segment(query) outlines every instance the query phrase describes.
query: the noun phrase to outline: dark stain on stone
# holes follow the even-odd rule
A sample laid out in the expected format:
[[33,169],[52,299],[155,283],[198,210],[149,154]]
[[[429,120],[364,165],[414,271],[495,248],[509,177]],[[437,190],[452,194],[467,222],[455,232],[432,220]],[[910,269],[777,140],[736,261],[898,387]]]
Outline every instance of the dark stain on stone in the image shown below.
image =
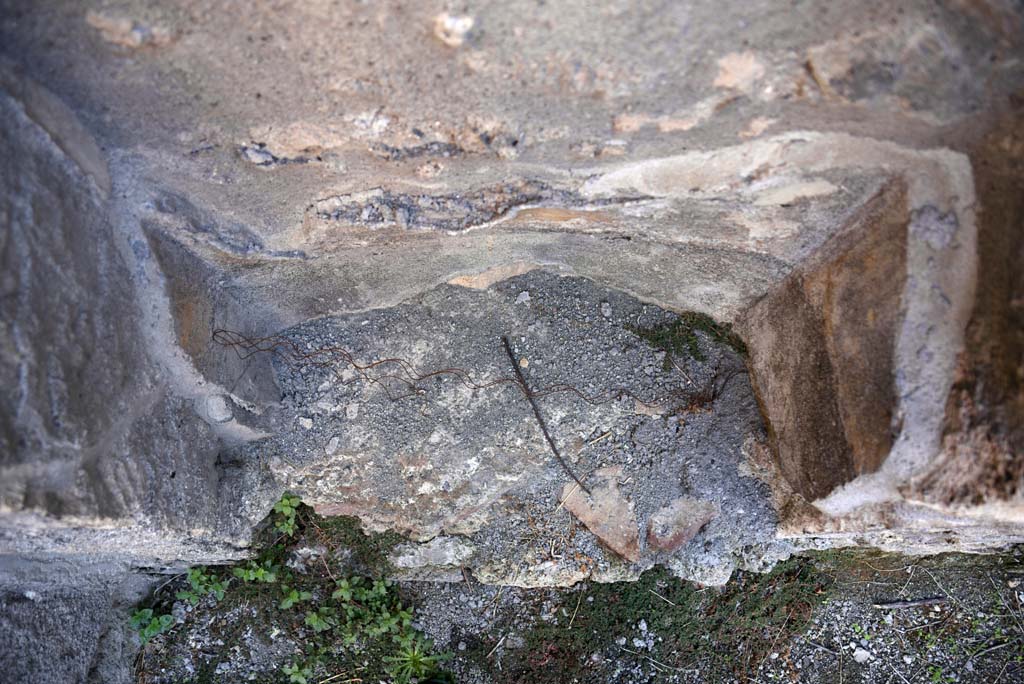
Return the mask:
[[893,90],[900,77],[900,65],[892,62],[880,61],[863,61],[853,65],[844,77],[834,80],[831,84],[835,90],[845,97],[852,100],[864,100],[888,94]]
[[378,144],[371,147],[373,152],[389,161],[401,161],[425,157],[435,157],[448,158],[457,156],[463,153],[463,149],[457,145],[451,143],[434,141],[415,146],[399,147],[383,144]]
[[343,222],[351,225],[373,227],[397,226],[407,229],[429,229],[447,231],[460,231],[494,221],[521,207],[540,205],[565,207],[604,206],[639,200],[645,197],[623,197],[595,200],[585,198],[574,190],[554,187],[544,181],[519,179],[472,190],[435,195],[402,193],[384,189],[339,196],[320,201],[313,208],[318,219]]
[[369,226],[397,225],[408,229],[432,229],[452,231],[462,230],[498,219],[516,207],[544,202],[567,201],[572,193],[554,189],[542,181],[520,180],[461,193],[438,195],[417,195],[381,190],[358,199],[338,198],[339,202],[326,213],[318,208],[318,218]]
[[266,147],[265,143],[259,142],[252,142],[251,144],[239,146],[239,154],[246,160],[257,166],[264,167],[272,167],[281,166],[289,164],[303,164],[310,163],[311,159],[303,156],[293,157],[280,157],[274,154]]

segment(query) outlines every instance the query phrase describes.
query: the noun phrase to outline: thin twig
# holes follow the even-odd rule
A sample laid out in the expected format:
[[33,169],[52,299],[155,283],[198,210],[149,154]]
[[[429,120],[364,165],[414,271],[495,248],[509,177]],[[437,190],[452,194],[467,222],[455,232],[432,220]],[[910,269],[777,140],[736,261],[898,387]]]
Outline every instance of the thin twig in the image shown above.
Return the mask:
[[996,644],[980,651],[972,655],[968,658],[968,662],[996,650],[1018,643],[1015,639]]
[[963,607],[958,600],[949,593],[942,584],[940,584],[934,575],[927,567],[921,566],[923,570],[927,573],[934,583],[949,599],[953,604],[962,609]]
[[993,684],[997,684],[1001,680],[1004,673],[1010,661],[1008,658],[1005,662]]
[[658,668],[667,671],[671,671],[677,669],[669,665],[660,662],[642,653],[620,646],[621,650],[644,658],[652,663]]
[[188,573],[177,573],[169,578],[158,587],[153,593],[153,596],[157,594],[165,587],[173,581],[178,578],[185,576]]
[[1015,611],[1006,603],[998,586],[990,574],[988,577],[1001,603],[1011,615],[1016,623],[1023,637],[1024,635],[1024,624],[1022,624]]
[[498,649],[502,645],[506,639],[508,635],[507,634],[503,636],[487,655],[486,658],[490,658]]
[[904,630],[896,629],[904,634],[924,629],[947,622],[951,619],[952,613],[949,613],[940,619],[921,625],[910,627]]
[[886,663],[901,680],[906,684],[911,684],[892,664],[885,660]]
[[492,618],[496,616],[497,611],[500,599],[505,587],[501,586],[492,602]]
[[694,384],[693,381],[687,373],[675,362],[674,358],[670,357],[670,361],[671,365],[675,367],[676,370],[680,372],[690,385]]
[[[318,684],[326,684],[329,682],[334,681],[343,676],[347,675],[348,673],[343,671],[343,672],[333,675],[324,679],[320,680]],[[345,682],[362,681],[361,679],[350,679]]]
[[485,615],[488,609],[492,609],[492,618],[496,615],[499,605],[499,601],[507,585],[508,586],[513,586],[517,580],[523,566],[517,566],[510,582],[506,585],[499,586],[498,591],[488,605],[481,614]]
[[870,580],[862,580],[840,581],[836,580],[835,584],[841,586],[870,585],[874,585],[891,588],[892,584],[889,582],[882,582]]
[[906,582],[897,594],[898,595],[904,595],[904,593],[913,579],[914,573],[917,567],[912,564],[909,568],[908,578]]
[[879,609],[891,610],[917,607],[924,606],[943,605],[948,603],[948,599],[941,597],[931,597],[922,599],[903,601],[896,601],[881,603],[876,603],[872,604],[874,608]]
[[654,594],[654,595],[670,605],[674,607],[678,607],[678,605],[660,594],[652,589],[649,589],[650,593]]
[[578,593],[578,598],[576,606],[571,617],[570,622],[567,629],[571,629],[573,625],[576,616],[582,600],[583,590]]
[[784,631],[786,626],[794,611],[792,609],[787,615],[784,621],[770,647],[761,660],[756,669],[755,672],[759,672],[765,661],[773,650],[779,638]]
[[885,569],[876,567],[866,560],[862,560],[863,564],[869,567],[879,573],[886,573],[905,572],[907,568],[913,566],[904,566],[901,568],[897,568]]
[[590,491],[576,475],[561,456],[554,441],[551,437],[533,393],[529,388],[518,364],[507,336],[502,336],[502,341],[514,371],[516,378],[528,401],[544,436],[562,469],[589,495]]
[[577,482],[573,487],[559,503],[558,507],[553,511],[556,512],[562,508],[568,500],[580,487],[580,486]]
[[336,577],[332,573],[326,560],[326,557],[322,555],[321,560],[329,577],[336,583],[337,581]]

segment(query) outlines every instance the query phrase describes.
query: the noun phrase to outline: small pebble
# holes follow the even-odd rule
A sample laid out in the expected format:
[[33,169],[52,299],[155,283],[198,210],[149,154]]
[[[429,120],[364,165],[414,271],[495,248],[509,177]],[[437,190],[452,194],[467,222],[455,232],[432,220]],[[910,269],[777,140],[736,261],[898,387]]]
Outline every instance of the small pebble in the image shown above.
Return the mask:
[[463,15],[453,15],[445,12],[435,16],[434,29],[435,36],[448,47],[458,47],[462,45],[475,23],[474,17]]
[[243,156],[250,162],[259,166],[270,166],[275,160],[274,156],[269,152],[263,149],[245,146],[247,147],[243,147]]
[[205,400],[207,415],[212,422],[219,423],[223,423],[231,420],[233,414],[230,406],[223,395],[209,395]]

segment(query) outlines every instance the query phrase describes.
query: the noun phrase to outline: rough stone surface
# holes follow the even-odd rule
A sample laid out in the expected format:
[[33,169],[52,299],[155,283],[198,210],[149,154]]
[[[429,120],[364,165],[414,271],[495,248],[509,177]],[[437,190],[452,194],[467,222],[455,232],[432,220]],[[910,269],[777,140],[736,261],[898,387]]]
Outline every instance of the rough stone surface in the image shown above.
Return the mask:
[[647,542],[649,546],[661,551],[673,552],[694,538],[700,530],[719,514],[718,508],[712,503],[696,499],[681,497],[655,512],[650,518],[647,525]]
[[623,558],[632,562],[638,561],[640,556],[639,531],[633,504],[619,493],[617,479],[623,475],[622,467],[610,467],[594,471],[594,477],[600,479],[600,484],[594,486],[590,493],[583,492],[575,482],[568,483],[561,489],[560,502],[602,542]]
[[396,575],[402,579],[459,582],[465,579],[462,569],[472,557],[475,551],[473,546],[457,538],[449,537],[437,537],[424,544],[413,544],[397,548],[391,555],[390,562],[394,566]]
[[[3,237],[4,280],[10,294],[2,300],[2,352],[0,370],[12,391],[3,394],[0,424],[0,504],[8,513],[41,512],[59,527],[131,527],[133,521],[156,536],[166,530],[168,546],[187,547],[192,538],[208,550],[219,545],[230,555],[229,537],[247,539],[250,530],[224,528],[218,495],[217,435],[189,396],[182,397],[162,375],[145,346],[131,270],[119,248],[121,237],[105,208],[100,170],[83,168],[75,156],[62,153],[64,147],[90,148],[88,144],[59,136],[77,135],[75,127],[49,124],[72,115],[64,110],[40,113],[40,102],[28,109],[6,95],[0,98],[7,124],[0,132],[10,153],[2,167],[3,205],[8,222]],[[123,550],[144,558],[160,554],[125,535]],[[25,547],[38,527],[31,523],[13,543]],[[9,516],[12,527],[26,517]]]
[[73,555],[66,557],[45,554],[37,556],[0,556],[0,663],[5,681],[104,682],[124,684],[135,681],[131,666],[137,647],[125,626],[126,614],[153,586],[152,580],[134,573],[115,556],[106,557]]
[[[773,539],[775,519],[764,484],[739,472],[745,442],[764,440],[763,428],[742,360],[729,348],[701,337],[704,361],[681,358],[666,370],[664,356],[628,328],[649,328],[673,320],[669,313],[585,280],[532,271],[481,290],[444,285],[399,307],[314,321],[286,330],[274,368],[284,397],[274,419],[274,437],[236,449],[238,461],[264,458],[275,480],[325,514],[358,516],[369,530],[396,530],[416,540],[435,544],[440,535],[462,535],[474,552],[461,565],[483,582],[535,586],[570,584],[586,578],[608,581],[633,575],[657,562],[678,564],[680,573],[701,581],[724,581],[735,567],[761,567],[788,551]],[[699,497],[744,514],[706,527],[703,545],[667,555],[656,549],[644,554],[640,532],[650,515],[682,495]],[[537,397],[539,409],[563,459],[593,493],[592,499],[580,489],[559,506],[573,486],[545,440],[502,346],[501,337],[508,334],[516,361]]]

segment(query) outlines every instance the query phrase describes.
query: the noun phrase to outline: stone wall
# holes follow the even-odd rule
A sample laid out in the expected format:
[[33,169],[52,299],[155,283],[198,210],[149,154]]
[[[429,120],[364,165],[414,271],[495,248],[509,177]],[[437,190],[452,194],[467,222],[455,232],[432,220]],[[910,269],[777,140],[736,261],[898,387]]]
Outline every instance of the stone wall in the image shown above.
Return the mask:
[[[10,390],[0,395],[0,641],[25,652],[23,675],[50,667],[30,647],[52,624],[30,625],[32,612],[52,606],[90,646],[52,663],[55,681],[118,681],[130,650],[115,617],[150,581],[141,575],[240,557],[273,500],[289,487],[325,512],[356,514],[369,529],[399,529],[411,538],[396,559],[410,578],[451,578],[465,570],[485,582],[534,586],[629,578],[658,563],[687,578],[721,584],[735,568],[761,569],[799,549],[863,544],[915,553],[994,550],[1024,540],[1022,273],[1022,20],[1019,4],[1001,0],[921,2],[485,2],[456,17],[437,3],[96,2],[0,2],[0,381]],[[498,343],[507,335],[529,381],[561,388],[540,398],[540,411],[585,487],[580,500],[553,455]],[[515,557],[516,541],[539,520],[574,553]],[[651,346],[673,311],[702,323],[675,350]],[[412,398],[392,403],[384,390],[397,381]],[[747,351],[723,333],[732,323]]]

